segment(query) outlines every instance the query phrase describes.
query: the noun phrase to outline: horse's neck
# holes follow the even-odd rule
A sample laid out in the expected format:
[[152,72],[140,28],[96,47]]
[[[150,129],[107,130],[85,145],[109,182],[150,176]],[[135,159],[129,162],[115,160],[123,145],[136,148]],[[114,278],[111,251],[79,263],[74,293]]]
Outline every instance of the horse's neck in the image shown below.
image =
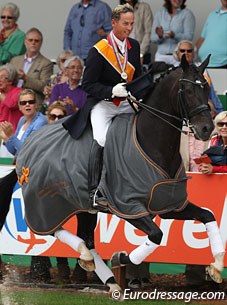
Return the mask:
[[[168,124],[159,118],[151,114],[146,110],[141,110],[138,116],[137,123],[137,137],[140,145],[148,156],[163,169],[168,173],[170,177],[174,177],[180,165],[181,161],[180,153],[179,151],[181,134],[178,130]],[[172,111],[169,100],[170,100],[170,92],[160,92],[153,94],[150,99],[152,99],[152,106],[161,110],[169,114],[171,114]],[[160,115],[174,125],[178,124],[177,128],[181,128],[181,124],[173,118],[169,118],[165,116]],[[177,91],[176,90],[174,99],[176,104],[177,95]]]

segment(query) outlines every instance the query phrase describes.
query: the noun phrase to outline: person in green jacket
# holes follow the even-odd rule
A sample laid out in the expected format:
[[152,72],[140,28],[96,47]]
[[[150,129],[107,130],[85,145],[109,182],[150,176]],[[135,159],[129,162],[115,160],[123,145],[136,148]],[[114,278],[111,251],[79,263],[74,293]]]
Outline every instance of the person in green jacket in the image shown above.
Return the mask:
[[25,33],[18,28],[17,21],[19,17],[20,13],[19,8],[13,3],[6,3],[0,10],[0,14],[1,18],[2,26],[3,27],[0,32],[0,66],[10,61],[12,57],[19,55],[25,54],[26,50],[24,43]]

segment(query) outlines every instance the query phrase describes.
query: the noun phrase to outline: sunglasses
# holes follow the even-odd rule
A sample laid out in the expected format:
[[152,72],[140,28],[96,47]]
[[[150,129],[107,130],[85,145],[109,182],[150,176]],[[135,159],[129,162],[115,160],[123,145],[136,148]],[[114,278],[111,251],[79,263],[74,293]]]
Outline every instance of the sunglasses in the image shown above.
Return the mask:
[[182,53],[192,53],[193,51],[193,49],[180,49],[178,50]]
[[227,127],[227,122],[218,122],[217,125],[219,127],[225,127],[223,126]]
[[56,120],[56,117],[58,120],[64,118],[64,115],[63,115],[49,114],[48,116],[50,120]]
[[1,16],[1,19],[6,19],[11,20],[15,18],[12,16],[3,16],[5,15]]
[[31,105],[36,103],[36,100],[26,100],[24,101],[19,101],[19,105],[22,105],[23,106],[27,104]]

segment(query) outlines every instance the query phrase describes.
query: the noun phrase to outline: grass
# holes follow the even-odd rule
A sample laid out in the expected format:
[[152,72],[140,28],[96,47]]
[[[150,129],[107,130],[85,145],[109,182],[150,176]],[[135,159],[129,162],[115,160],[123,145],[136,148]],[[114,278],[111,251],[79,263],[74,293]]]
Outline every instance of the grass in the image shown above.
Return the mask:
[[[31,291],[30,289],[27,291],[10,291],[4,288],[4,291],[1,291],[0,305],[45,305],[43,304],[52,305],[81,305],[85,304],[100,305],[113,305],[114,301],[107,296],[102,296],[86,295],[78,293],[72,292],[63,292],[44,290],[46,291]],[[209,303],[208,301],[197,303],[193,302],[187,303],[181,300],[179,301],[171,301],[137,300],[126,300],[123,304],[131,304],[139,305],[143,304],[162,305],[183,305],[188,304],[192,305],[213,304],[212,299]]]

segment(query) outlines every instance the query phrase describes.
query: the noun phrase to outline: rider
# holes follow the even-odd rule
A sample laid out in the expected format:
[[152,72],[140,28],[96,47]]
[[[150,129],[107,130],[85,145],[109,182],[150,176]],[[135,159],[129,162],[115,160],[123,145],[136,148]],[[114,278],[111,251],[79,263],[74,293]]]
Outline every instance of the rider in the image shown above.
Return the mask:
[[141,74],[140,53],[140,47],[137,41],[128,37],[133,30],[134,18],[134,9],[128,4],[123,5],[118,5],[112,12],[112,24],[113,30],[108,34],[107,39],[103,39],[93,46],[89,53],[86,63],[82,86],[88,94],[88,99],[84,107],[92,107],[90,116],[93,132],[93,141],[90,153],[88,171],[88,187],[90,201],[93,207],[99,205],[101,195],[97,190],[101,174],[102,166],[102,162],[103,148],[105,144],[106,134],[113,117],[122,113],[133,113],[134,111],[126,99],[128,95],[125,84],[136,78]]

